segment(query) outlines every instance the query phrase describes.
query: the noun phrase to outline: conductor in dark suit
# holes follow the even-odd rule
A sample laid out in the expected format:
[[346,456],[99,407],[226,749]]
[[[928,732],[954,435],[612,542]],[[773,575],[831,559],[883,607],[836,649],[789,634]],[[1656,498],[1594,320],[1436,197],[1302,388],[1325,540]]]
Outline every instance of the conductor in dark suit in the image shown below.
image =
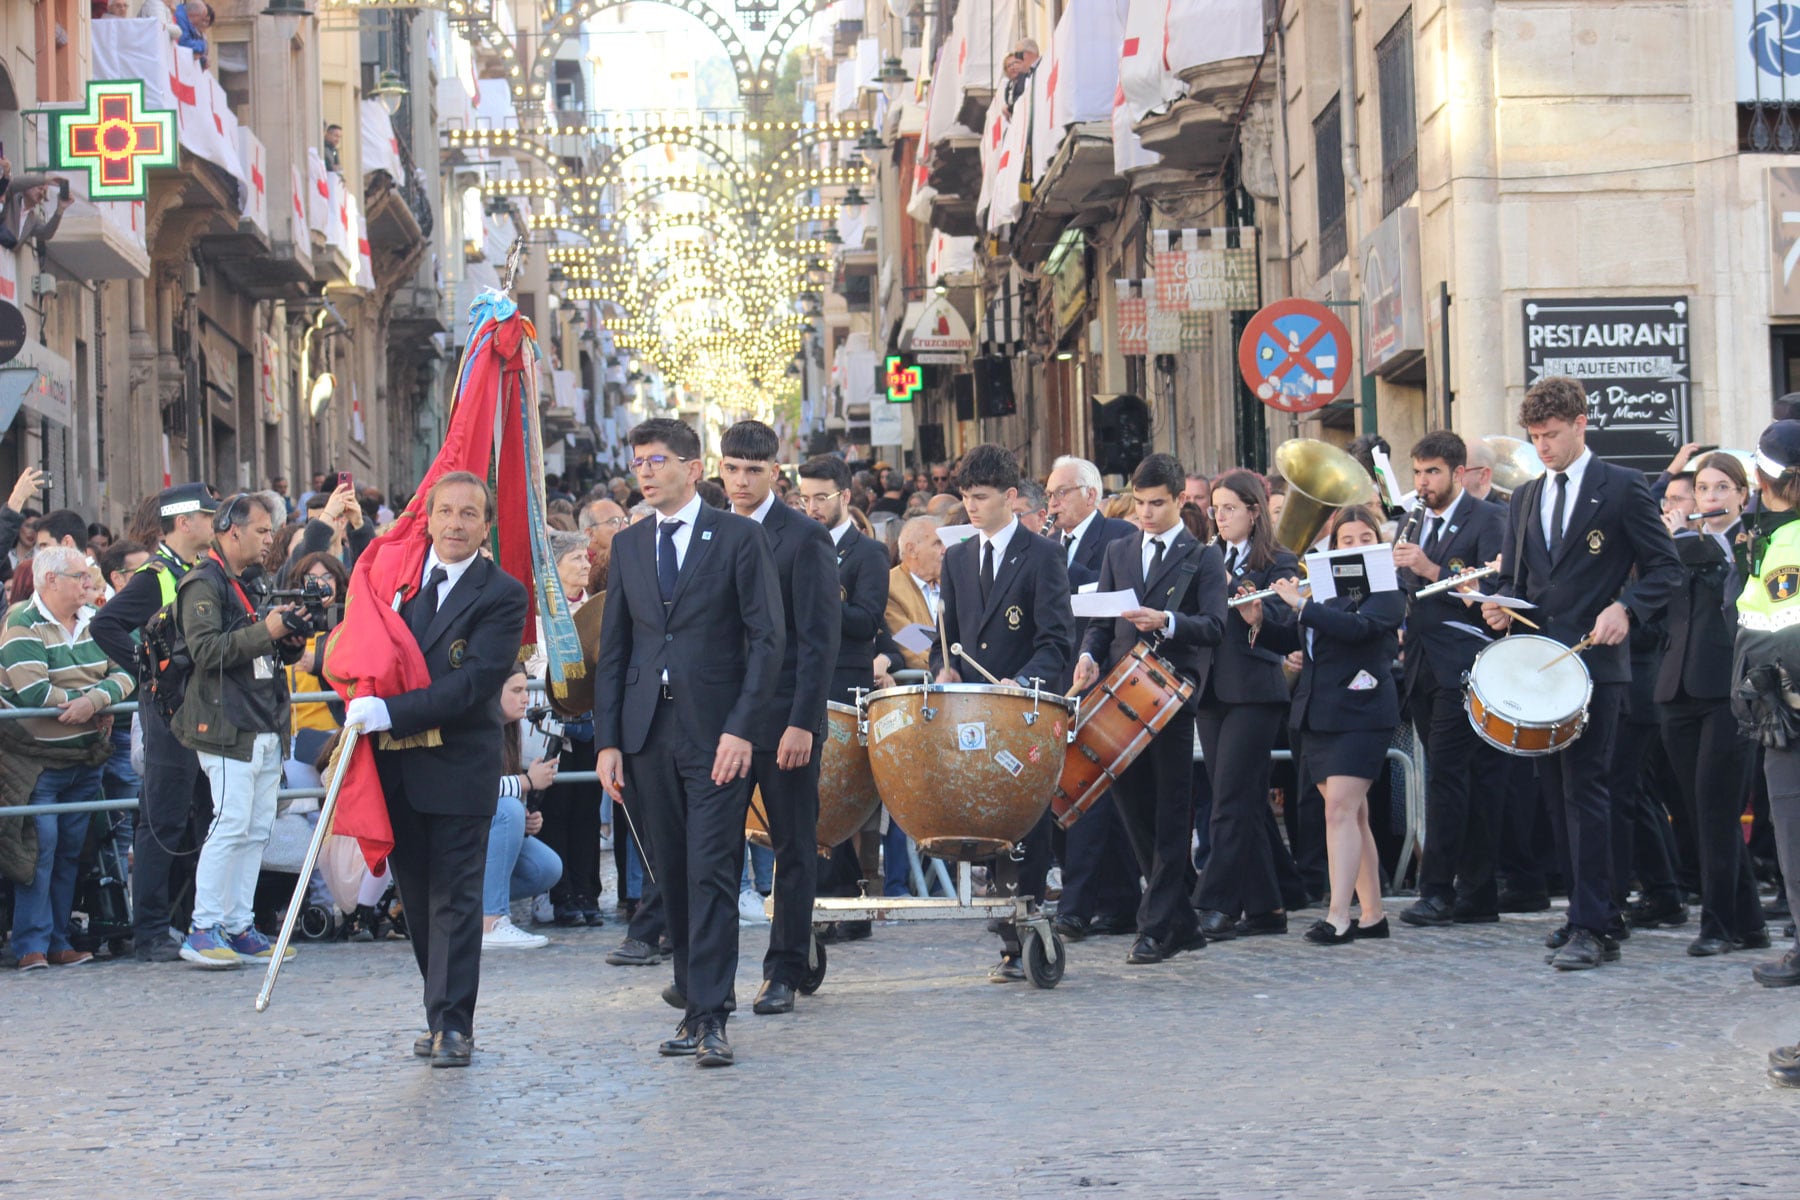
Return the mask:
[[629,435],[639,487],[658,515],[622,531],[614,541],[595,687],[597,770],[608,793],[632,803],[644,823],[674,950],[674,985],[686,1006],[675,1036],[659,1046],[665,1056],[694,1055],[700,1066],[728,1066],[735,1060],[726,1032],[738,955],[737,899],[754,751],[777,750],[764,720],[780,676],[785,641],[779,584],[768,541],[754,521],[704,505],[695,489],[703,471],[698,436],[676,419],[653,419],[637,425]]
[[[1093,933],[1122,933],[1135,930],[1140,899],[1139,865],[1110,790],[1100,795],[1084,815],[1062,835],[1062,890],[1054,926],[1067,940],[1078,941]],[[1055,519],[1054,534],[1064,551],[1071,589],[1098,583],[1105,550],[1114,541],[1135,537],[1138,531],[1130,522],[1103,516],[1096,507],[1102,495],[1102,480],[1096,465],[1080,457],[1064,456],[1054,460],[1046,486],[1049,511]],[[1076,648],[1078,652],[1091,622],[1076,620]]]
[[[834,575],[838,584],[837,614],[840,633],[836,661],[831,673],[829,698],[840,703],[854,703],[857,689],[873,689],[873,666],[878,638],[886,640],[885,616],[889,590],[889,560],[884,545],[859,533],[850,514],[849,496],[852,479],[845,461],[828,455],[810,459],[798,467],[798,486],[805,511],[827,531],[833,545]],[[818,892],[825,896],[854,897],[860,894],[864,872],[852,838],[833,847],[828,863],[821,870]],[[822,927],[819,937],[827,942],[866,939],[872,932],[868,921],[845,921]]]
[[1195,699],[1203,690],[1226,623],[1226,578],[1221,550],[1200,544],[1180,521],[1180,497],[1186,476],[1178,460],[1164,453],[1144,458],[1133,474],[1134,506],[1141,530],[1137,537],[1118,539],[1107,550],[1099,581],[1099,591],[1134,590],[1141,604],[1112,622],[1092,621],[1073,677],[1076,687],[1089,688],[1100,678],[1100,662],[1110,667],[1145,640],[1196,688],[1187,702],[1123,773],[1113,791],[1142,876],[1149,881],[1137,912],[1137,939],[1126,960],[1134,964],[1158,963],[1181,951],[1205,946],[1191,896],[1196,877],[1189,845],[1194,820],[1192,791]]
[[[431,683],[388,698],[357,697],[347,706],[346,725],[361,723],[366,733],[388,732],[377,744],[375,759],[393,830],[392,870],[406,913],[411,943],[424,983],[424,999],[430,1033],[415,1044],[415,1053],[431,1058],[433,1067],[465,1067],[471,1058],[482,941],[482,903],[487,844],[502,772],[502,724],[498,704],[500,688],[515,663],[524,631],[527,600],[522,586],[480,553],[494,515],[494,500],[485,482],[470,472],[451,472],[438,479],[426,499],[430,543],[420,590],[400,609],[423,652]],[[442,736],[439,746],[384,749],[389,739],[406,739],[435,730]]]
[[1425,597],[1416,595],[1422,587],[1498,559],[1507,523],[1504,510],[1474,498],[1461,487],[1468,454],[1463,438],[1451,431],[1433,431],[1412,447],[1413,478],[1420,507],[1409,523],[1410,539],[1393,547],[1400,588],[1408,602],[1404,664],[1404,701],[1429,763],[1424,856],[1420,874],[1420,899],[1400,914],[1403,921],[1416,927],[1498,919],[1495,855],[1503,798],[1492,786],[1500,755],[1477,737],[1465,714],[1462,679],[1491,637],[1475,606],[1447,592]]
[[[962,644],[965,654],[1007,685],[1028,687],[1038,678],[1046,691],[1067,688],[1075,632],[1064,556],[1057,544],[1021,526],[1010,509],[1020,474],[1012,452],[993,444],[972,447],[961,460],[957,476],[964,507],[978,534],[948,549],[941,578],[944,641],[931,652],[938,683],[986,682],[966,658],[945,660],[950,645]],[[1049,863],[1050,819],[1048,809],[1025,840],[1024,859],[1017,866],[1019,894],[1041,899]],[[1024,979],[1016,930],[1009,921],[1002,926],[1003,956],[990,975],[996,982]],[[1014,867],[1005,854],[997,862],[1003,875]]]
[[[1587,969],[1618,958],[1618,944],[1608,933],[1619,920],[1612,889],[1609,770],[1617,724],[1631,675],[1627,644],[1633,623],[1647,622],[1681,586],[1684,577],[1669,534],[1641,474],[1600,461],[1586,446],[1587,398],[1580,382],[1553,375],[1532,385],[1519,415],[1547,472],[1514,492],[1500,578],[1501,590],[1532,602],[1544,635],[1570,646],[1589,638],[1593,646],[1582,653],[1594,684],[1586,731],[1562,751],[1540,759],[1540,775],[1561,856],[1570,869],[1568,926],[1552,935],[1552,965],[1561,970]],[[1482,615],[1496,631],[1511,627],[1511,611],[1487,602]]]
[[758,742],[776,747],[754,752],[752,780],[758,789],[776,861],[770,942],[763,964],[764,981],[752,1006],[756,1014],[792,1013],[797,989],[806,977],[818,870],[815,837],[818,819],[820,758],[825,745],[828,685],[839,642],[838,601],[832,543],[824,528],[782,503],[773,491],[780,442],[773,428],[749,419],[727,429],[720,440],[720,476],[734,513],[760,523],[770,549],[784,610],[784,651],[772,698],[761,715]]

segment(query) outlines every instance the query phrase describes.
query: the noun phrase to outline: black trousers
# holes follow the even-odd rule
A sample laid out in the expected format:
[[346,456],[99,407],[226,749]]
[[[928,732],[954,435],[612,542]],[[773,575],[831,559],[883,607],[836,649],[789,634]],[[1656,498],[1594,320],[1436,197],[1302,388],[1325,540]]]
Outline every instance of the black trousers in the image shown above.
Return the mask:
[[1499,753],[1494,775],[1475,786],[1494,795],[1500,818],[1496,863],[1509,892],[1538,896],[1548,892],[1554,844],[1537,759]]
[[[1409,699],[1408,714],[1425,749],[1428,767],[1424,851],[1419,876],[1419,896],[1454,905],[1460,889],[1463,902],[1475,911],[1491,913],[1498,909],[1498,891],[1495,879],[1495,852],[1505,794],[1494,784],[1493,770],[1507,770],[1497,759],[1510,759],[1480,740],[1466,716],[1462,688],[1418,686]],[[1478,773],[1486,785],[1477,788]]]
[[1194,896],[1195,907],[1203,911],[1218,911],[1232,917],[1273,912],[1284,907],[1283,890],[1277,872],[1278,831],[1268,801],[1271,759],[1287,706],[1279,704],[1243,704],[1226,707],[1201,708],[1197,717],[1197,729],[1213,794],[1209,857]]
[[[140,806],[135,823],[131,882],[134,940],[142,947],[166,938],[168,928],[187,929],[192,910],[192,885],[198,849],[211,822],[212,805],[209,781],[200,769],[195,752],[179,744],[150,703],[144,703],[138,715],[144,730],[145,767],[140,780]],[[172,897],[185,896],[177,912],[172,910]]]
[[798,987],[806,977],[819,860],[816,843],[819,801],[818,786],[824,736],[815,736],[813,753],[806,765],[789,771],[778,768],[776,751],[758,751],[753,754],[753,774],[774,852],[773,909],[769,946],[763,962],[763,979]]
[[[1319,784],[1307,770],[1302,749],[1305,733],[1284,721],[1284,734],[1277,742],[1277,749],[1286,748],[1291,752],[1291,760],[1271,764],[1271,788],[1283,792],[1285,799],[1282,818],[1277,822],[1277,832],[1285,832],[1292,862],[1304,893],[1289,907],[1303,907],[1312,896],[1323,896],[1329,891],[1329,864],[1325,836],[1324,800]],[[1282,854],[1276,854],[1278,874],[1282,874]],[[1283,891],[1286,898],[1292,889],[1284,881]]]
[[1612,890],[1611,775],[1614,764],[1614,746],[1628,684],[1621,683],[1595,683],[1589,707],[1589,721],[1584,733],[1563,751],[1541,758],[1540,780],[1560,858],[1568,867],[1569,923],[1574,927],[1602,935],[1618,919]]
[[1661,731],[1681,800],[1692,822],[1701,880],[1701,936],[1739,938],[1766,927],[1740,821],[1748,798],[1754,746],[1740,735],[1728,699],[1674,702],[1661,706]]
[[[1140,902],[1140,866],[1118,810],[1115,789],[1104,792],[1075,824],[1064,831],[1062,861],[1062,891],[1058,906],[1058,917],[1090,920],[1135,921]],[[1188,805],[1191,814],[1191,794]]]
[[[1771,840],[1782,870],[1786,895],[1791,912],[1800,913],[1800,753],[1792,750],[1765,749],[1763,763],[1771,821]],[[1800,949],[1800,937],[1796,937],[1795,946]]]
[[[1004,853],[990,861],[1000,895],[1016,894],[1028,898],[1035,906],[1041,904],[1044,896],[1051,857],[1053,819],[1047,809],[1019,844],[1020,858]],[[1022,953],[1015,922],[1009,918],[998,923],[997,930],[1002,940],[1003,954],[1016,956]]]
[[1637,879],[1644,900],[1661,903],[1681,900],[1674,869],[1674,844],[1664,797],[1673,782],[1660,742],[1658,724],[1638,719],[1635,712],[1630,719],[1621,719],[1616,736],[1610,782],[1612,805],[1613,857],[1613,888],[1615,904],[1624,907],[1632,880]]
[[1119,815],[1146,886],[1136,914],[1137,932],[1164,943],[1187,937],[1199,923],[1190,897],[1196,881],[1191,852],[1194,721],[1182,711],[1156,736],[1119,779],[1114,789]]
[[482,930],[484,873],[491,817],[420,813],[409,802],[401,772],[383,762],[386,755],[376,752],[393,831],[395,844],[389,862],[404,908],[411,945],[423,982],[423,997],[429,1030],[471,1035],[479,986]]
[[[577,899],[596,900],[604,892],[599,869],[599,815],[601,794],[597,784],[556,782],[544,794],[540,805],[544,823],[537,837],[561,857],[565,870],[550,894],[556,903],[567,906]],[[594,771],[597,751],[592,740],[570,739],[560,759],[560,768],[569,771]]]
[[627,795],[638,799],[633,815],[644,822],[671,944],[675,987],[687,998],[688,1019],[725,1018],[735,1007],[733,984],[738,963],[738,893],[743,863],[744,828],[751,784],[748,777],[717,786],[710,779],[717,746],[696,746],[682,734],[672,701],[660,701],[642,751],[624,756]]

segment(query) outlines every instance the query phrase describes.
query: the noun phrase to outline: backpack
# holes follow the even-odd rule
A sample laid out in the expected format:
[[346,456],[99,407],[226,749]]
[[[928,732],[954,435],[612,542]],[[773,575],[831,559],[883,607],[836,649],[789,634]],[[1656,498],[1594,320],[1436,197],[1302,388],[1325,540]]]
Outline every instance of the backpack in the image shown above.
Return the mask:
[[138,649],[139,701],[148,700],[166,725],[172,724],[185,698],[185,693],[193,671],[193,662],[178,620],[175,603],[171,602],[161,607],[143,627]]

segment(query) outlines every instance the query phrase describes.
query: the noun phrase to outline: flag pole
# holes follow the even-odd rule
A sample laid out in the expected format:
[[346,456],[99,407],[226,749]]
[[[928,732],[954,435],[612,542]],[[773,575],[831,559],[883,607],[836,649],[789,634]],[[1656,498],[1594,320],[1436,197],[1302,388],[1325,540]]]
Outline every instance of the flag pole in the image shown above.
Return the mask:
[[303,864],[278,937],[274,944],[272,957],[261,989],[255,1001],[255,1010],[260,1013],[268,1009],[283,959],[305,900],[311,879],[325,836],[329,833],[339,794],[356,741],[362,735],[362,725],[354,724],[345,728],[338,747],[336,763]]

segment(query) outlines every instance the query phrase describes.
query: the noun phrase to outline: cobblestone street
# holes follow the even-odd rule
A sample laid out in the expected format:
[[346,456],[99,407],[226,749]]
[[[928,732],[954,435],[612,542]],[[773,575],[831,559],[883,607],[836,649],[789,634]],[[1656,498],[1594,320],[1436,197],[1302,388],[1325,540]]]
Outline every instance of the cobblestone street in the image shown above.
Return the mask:
[[[14,1196],[733,1197],[1436,1195],[1738,1196],[1787,1187],[1800,1094],[1770,1088],[1763,1075],[1766,1050],[1800,1036],[1800,994],[1755,987],[1748,955],[1697,961],[1682,954],[1692,928],[1633,937],[1619,967],[1558,976],[1540,962],[1549,915],[1323,949],[1290,936],[1216,945],[1159,967],[1125,967],[1126,939],[1105,937],[1074,946],[1066,980],[1053,992],[985,982],[991,940],[973,922],[879,926],[872,941],[833,948],[826,986],[792,1017],[734,1019],[739,1066],[710,1073],[654,1053],[674,1018],[657,997],[666,971],[604,966],[617,929],[559,931],[550,950],[487,956],[474,1069],[434,1072],[409,1056],[419,1020],[416,974],[403,944],[302,947],[266,1016],[252,1011],[260,971],[210,975],[181,966],[103,965],[0,979],[7,1028],[0,1189]],[[739,992],[747,1007],[764,932],[747,929]]]

